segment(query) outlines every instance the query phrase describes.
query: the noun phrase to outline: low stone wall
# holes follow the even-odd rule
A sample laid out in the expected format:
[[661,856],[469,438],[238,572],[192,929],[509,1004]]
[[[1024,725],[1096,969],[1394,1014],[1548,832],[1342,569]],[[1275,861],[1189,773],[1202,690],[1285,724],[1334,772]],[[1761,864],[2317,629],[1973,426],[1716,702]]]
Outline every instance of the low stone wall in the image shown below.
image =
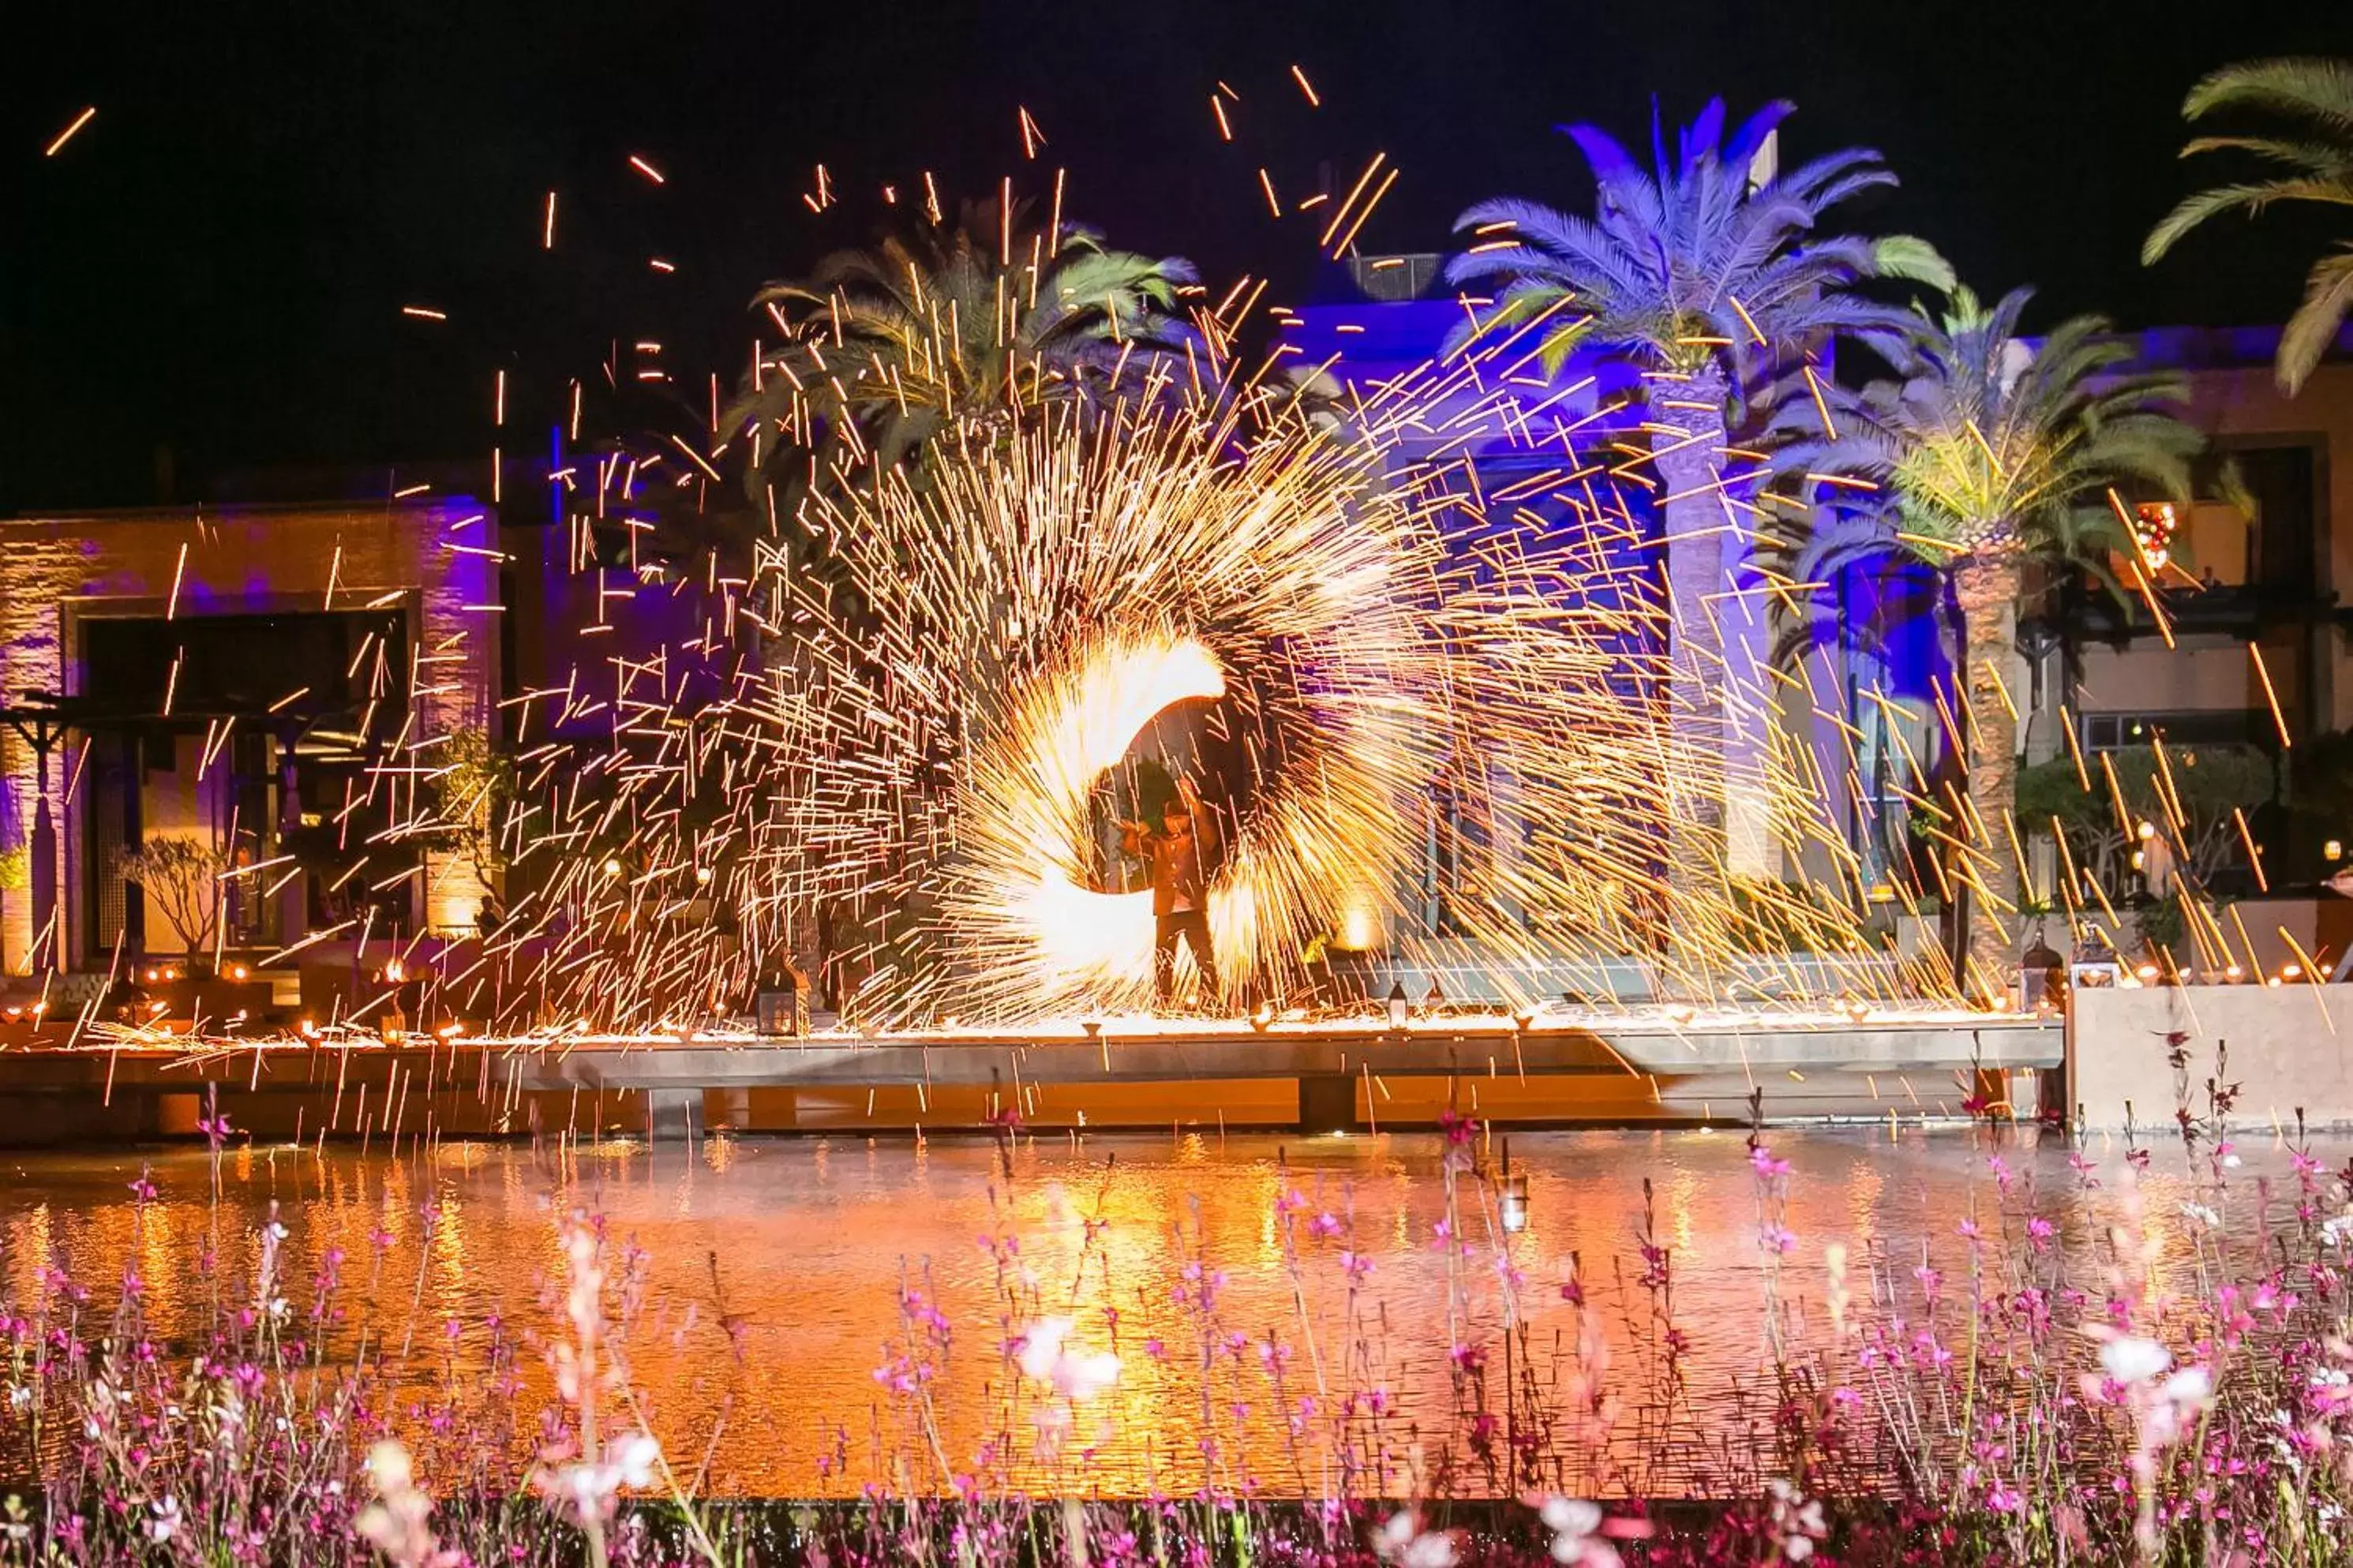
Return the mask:
[[2313,1128],[2353,1129],[2353,986],[2302,984],[2278,986],[2197,986],[2078,990],[2073,1000],[2070,1046],[2070,1086],[2073,1108],[2088,1126],[2105,1130],[2170,1127],[2177,1105],[2176,1075],[2168,1059],[2173,1033],[2182,1034],[2190,1104],[2200,1116],[2208,1111],[2207,1083],[2215,1079],[2238,1086],[2232,1124],[2253,1129],[2292,1128],[2299,1110]]

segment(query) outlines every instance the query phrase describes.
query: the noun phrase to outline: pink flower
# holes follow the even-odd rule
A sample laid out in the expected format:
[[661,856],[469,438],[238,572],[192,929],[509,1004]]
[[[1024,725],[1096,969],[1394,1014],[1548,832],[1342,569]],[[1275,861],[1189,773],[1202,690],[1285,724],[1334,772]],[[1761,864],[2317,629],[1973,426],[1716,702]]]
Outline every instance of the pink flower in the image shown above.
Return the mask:
[[1448,1532],[1423,1533],[1418,1515],[1410,1509],[1395,1513],[1376,1533],[1373,1542],[1375,1552],[1383,1563],[1395,1564],[1397,1568],[1452,1568],[1457,1557],[1453,1537]]
[[1116,1383],[1120,1368],[1117,1355],[1108,1352],[1087,1353],[1065,1350],[1065,1342],[1075,1322],[1069,1317],[1042,1318],[1027,1331],[1020,1342],[1019,1365],[1026,1375],[1050,1384],[1060,1396],[1079,1403],[1089,1399]]
[[1610,1525],[1598,1503],[1556,1496],[1545,1498],[1539,1505],[1539,1516],[1553,1536],[1549,1551],[1554,1561],[1568,1568],[1620,1568],[1620,1555],[1601,1537]]

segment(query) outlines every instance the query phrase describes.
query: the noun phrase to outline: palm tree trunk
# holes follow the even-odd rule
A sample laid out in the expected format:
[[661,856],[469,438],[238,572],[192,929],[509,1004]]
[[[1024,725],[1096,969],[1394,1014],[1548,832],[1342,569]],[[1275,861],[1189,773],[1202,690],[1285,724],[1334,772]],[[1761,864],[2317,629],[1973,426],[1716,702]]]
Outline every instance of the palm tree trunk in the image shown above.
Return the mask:
[[1654,405],[1649,426],[1664,532],[1670,645],[1668,726],[1672,743],[1663,796],[1670,815],[1669,879],[1680,889],[1696,894],[1718,887],[1725,875],[1767,879],[1777,875],[1767,768],[1767,711],[1760,689],[1765,619],[1760,608],[1733,594],[1746,559],[1749,533],[1723,495],[1725,385],[1719,371],[1701,374]]
[[1985,832],[1973,841],[1968,873],[1973,883],[1966,927],[1967,974],[1960,976],[1964,994],[1984,1002],[2005,993],[2013,960],[2011,932],[2019,894],[2016,858],[2011,838],[2017,781],[2018,723],[2013,710],[2016,696],[1996,674],[2010,662],[2022,573],[2014,553],[1982,551],[1965,559],[1954,574],[1955,596],[1963,628],[1964,664],[1954,682],[1966,699],[1967,711],[1954,714],[1964,742],[1968,800]]
[[[1715,488],[1720,477],[1715,458],[1724,444],[1722,417],[1697,409],[1662,410],[1651,428],[1654,474],[1660,489],[1668,616],[1666,738],[1670,748],[1661,795],[1665,807],[1670,882],[1681,892],[1704,892],[1720,879],[1725,858],[1723,673],[1722,637],[1709,601],[1723,587],[1724,506]],[[1702,402],[1706,395],[1694,387],[1690,401]]]

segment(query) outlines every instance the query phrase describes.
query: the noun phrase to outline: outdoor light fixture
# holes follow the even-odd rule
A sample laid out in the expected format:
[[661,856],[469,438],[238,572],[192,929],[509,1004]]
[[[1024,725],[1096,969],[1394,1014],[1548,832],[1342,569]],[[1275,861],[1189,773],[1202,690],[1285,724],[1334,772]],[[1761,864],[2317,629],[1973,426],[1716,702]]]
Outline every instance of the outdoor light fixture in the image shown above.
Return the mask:
[[1517,1234],[1525,1230],[1528,1220],[1528,1178],[1524,1174],[1504,1176],[1498,1191],[1498,1207],[1501,1228],[1507,1234]]
[[2344,851],[2342,841],[2332,837],[2324,845],[2324,855],[2328,860],[2335,861],[2342,858]]
[[1403,1031],[1408,1026],[1409,1004],[1407,993],[1400,980],[1394,983],[1387,999],[1387,1016],[1391,1030]]
[[1517,1234],[1526,1229],[1529,1201],[1528,1179],[1525,1173],[1515,1174],[1512,1172],[1509,1137],[1502,1141],[1500,1178],[1497,1189],[1498,1220],[1505,1234]]

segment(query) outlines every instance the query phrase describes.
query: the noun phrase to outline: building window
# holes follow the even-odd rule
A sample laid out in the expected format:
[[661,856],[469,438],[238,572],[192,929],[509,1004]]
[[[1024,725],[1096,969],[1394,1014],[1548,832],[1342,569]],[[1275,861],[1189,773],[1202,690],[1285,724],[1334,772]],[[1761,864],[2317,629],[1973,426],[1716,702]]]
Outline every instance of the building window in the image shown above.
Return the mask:
[[2168,746],[2263,742],[2277,736],[2268,711],[2226,710],[2165,712],[2084,714],[2079,718],[2079,741],[2087,753],[2145,746],[2161,738]]

